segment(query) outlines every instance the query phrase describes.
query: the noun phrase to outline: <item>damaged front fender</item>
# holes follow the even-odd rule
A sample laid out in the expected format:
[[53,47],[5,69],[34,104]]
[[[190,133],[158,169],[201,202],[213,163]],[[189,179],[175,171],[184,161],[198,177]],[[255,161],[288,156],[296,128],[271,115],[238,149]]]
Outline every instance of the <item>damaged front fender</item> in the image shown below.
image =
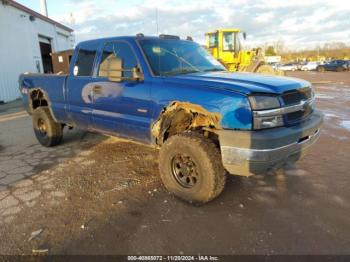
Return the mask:
[[214,129],[221,129],[220,123],[221,119],[221,113],[213,113],[206,110],[202,106],[186,102],[175,101],[161,111],[159,118],[153,123],[151,130],[152,135],[155,139],[157,144],[161,145],[167,138],[175,134],[183,132],[187,130],[192,130],[204,127]]

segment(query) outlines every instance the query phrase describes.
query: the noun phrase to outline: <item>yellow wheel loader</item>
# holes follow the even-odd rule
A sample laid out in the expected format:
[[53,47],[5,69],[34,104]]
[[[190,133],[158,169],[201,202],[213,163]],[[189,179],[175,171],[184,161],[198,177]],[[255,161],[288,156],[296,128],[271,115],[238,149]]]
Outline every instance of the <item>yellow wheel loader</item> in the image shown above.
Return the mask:
[[284,75],[283,71],[278,70],[274,70],[271,66],[265,63],[261,48],[250,50],[244,50],[242,45],[242,41],[246,39],[246,33],[241,31],[240,29],[220,29],[213,32],[206,33],[206,47],[213,56],[220,62],[230,71],[235,72],[235,71],[252,72],[268,74],[280,75]]

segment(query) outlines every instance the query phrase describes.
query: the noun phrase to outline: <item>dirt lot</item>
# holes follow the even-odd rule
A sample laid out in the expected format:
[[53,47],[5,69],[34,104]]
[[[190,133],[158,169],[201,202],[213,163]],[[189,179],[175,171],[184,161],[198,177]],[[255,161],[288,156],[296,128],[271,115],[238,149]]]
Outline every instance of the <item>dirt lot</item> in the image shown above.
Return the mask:
[[0,116],[0,254],[30,254],[35,250],[47,250],[49,254],[343,254],[350,254],[350,162],[350,72],[340,73],[292,72],[291,76],[303,78],[314,82],[318,106],[326,115],[321,138],[307,157],[298,163],[277,172],[248,178],[238,177],[229,177],[225,192],[216,200],[202,207],[194,207],[179,200],[168,194],[161,184],[157,168],[157,150],[144,145],[75,130],[67,132],[63,144],[53,149],[42,148],[34,139],[31,128],[30,118],[22,115]]

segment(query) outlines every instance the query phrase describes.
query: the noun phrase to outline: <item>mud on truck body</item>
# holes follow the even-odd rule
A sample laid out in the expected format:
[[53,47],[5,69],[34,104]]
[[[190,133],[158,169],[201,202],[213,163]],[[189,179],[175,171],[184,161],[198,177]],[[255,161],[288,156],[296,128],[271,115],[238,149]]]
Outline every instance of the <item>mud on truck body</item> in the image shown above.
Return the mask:
[[288,161],[296,161],[304,154],[306,149],[316,141],[320,133],[320,127],[323,117],[314,107],[314,94],[311,84],[299,79],[248,73],[230,73],[199,45],[191,41],[172,36],[146,37],[141,34],[134,37],[117,37],[87,41],[78,44],[73,54],[68,75],[53,75],[21,74],[19,81],[19,87],[28,113],[32,115],[34,131],[39,142],[46,147],[61,144],[64,127],[78,127],[152,144],[160,148],[159,159],[160,176],[166,188],[180,198],[193,203],[205,203],[213,199],[221,193],[224,187],[227,173],[234,175],[249,176],[253,174],[263,174],[269,170],[280,168]]

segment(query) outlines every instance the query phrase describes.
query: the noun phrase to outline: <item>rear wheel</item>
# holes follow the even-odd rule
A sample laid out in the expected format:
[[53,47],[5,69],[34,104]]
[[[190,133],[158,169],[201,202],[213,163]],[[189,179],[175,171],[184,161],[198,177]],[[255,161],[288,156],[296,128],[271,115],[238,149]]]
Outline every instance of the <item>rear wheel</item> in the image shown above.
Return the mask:
[[63,130],[62,125],[54,121],[49,109],[46,107],[39,107],[34,110],[32,118],[34,131],[36,137],[40,144],[44,146],[49,147],[57,145],[61,143],[63,135]]
[[321,66],[322,67],[318,67],[317,70],[319,72],[325,72],[325,68]]
[[224,189],[226,177],[226,172],[222,164],[221,157],[219,150],[213,142],[207,138],[195,133],[185,133],[170,137],[163,145],[160,150],[159,164],[160,174],[163,183],[168,190],[176,196],[188,202],[201,204],[206,203],[218,196]]

